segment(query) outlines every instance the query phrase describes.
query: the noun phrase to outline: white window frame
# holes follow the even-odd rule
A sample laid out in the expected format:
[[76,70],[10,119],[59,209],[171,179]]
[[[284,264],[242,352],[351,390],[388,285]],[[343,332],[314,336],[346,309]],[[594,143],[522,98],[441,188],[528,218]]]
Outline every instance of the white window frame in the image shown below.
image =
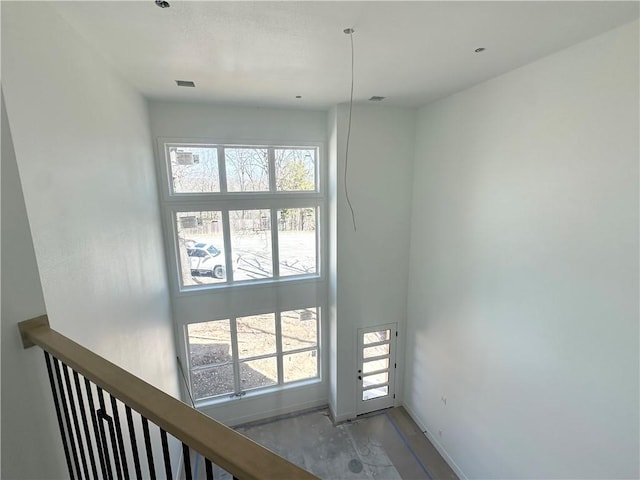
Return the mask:
[[[240,317],[221,320],[228,320],[231,330],[230,340],[232,349],[232,360],[226,364],[232,365],[234,376],[234,393],[229,392],[196,399],[196,403],[203,403],[241,397],[247,394],[258,393],[262,391],[271,391],[275,389],[293,387],[317,382],[320,378],[321,368],[320,340],[322,333],[320,322],[322,313],[320,307],[314,307],[316,314],[316,346],[296,348],[288,350],[284,350],[282,339],[282,314],[288,310],[272,312],[263,312],[263,314],[273,314],[275,323],[276,351],[272,353],[257,355],[253,357],[239,358],[238,349],[237,321]],[[275,384],[251,388],[244,390],[241,385],[240,365],[255,360],[259,360],[265,358],[275,358],[277,366],[277,379]],[[312,351],[317,351],[316,366],[317,376],[285,382],[284,377],[284,357]],[[208,370],[217,366],[213,364],[194,367],[191,363],[191,358],[188,354],[189,372]],[[187,352],[189,351],[187,325],[185,326],[185,337],[187,341]],[[190,385],[193,391],[193,379],[190,375]],[[301,307],[293,310],[307,310],[308,308]]]
[[[323,143],[317,142],[220,141],[209,138],[162,137],[157,139],[157,158],[160,206],[162,214],[169,282],[172,296],[179,356],[190,366],[186,326],[192,323],[229,319],[259,314],[316,307],[318,314],[317,322],[318,336],[318,378],[274,385],[250,390],[249,395],[260,394],[323,382],[326,365],[325,342],[326,328],[324,327],[328,293],[326,282],[328,258],[328,216],[327,187],[328,172]],[[182,283],[176,226],[176,213],[182,211],[224,211],[266,209],[271,211],[271,240],[274,271],[272,278],[219,283],[183,287]],[[209,147],[216,146],[239,148],[315,148],[317,152],[315,178],[317,190],[300,192],[275,191],[274,158],[269,152],[270,192],[173,193],[169,163],[167,159],[168,148],[175,145]],[[316,273],[278,277],[278,227],[275,212],[281,208],[316,208]],[[228,213],[223,228],[227,272],[231,271],[231,249]],[[236,396],[221,395],[196,402],[200,406],[232,401]],[[223,190],[224,158],[218,153],[221,190]],[[278,352],[278,378],[282,378],[282,352]]]

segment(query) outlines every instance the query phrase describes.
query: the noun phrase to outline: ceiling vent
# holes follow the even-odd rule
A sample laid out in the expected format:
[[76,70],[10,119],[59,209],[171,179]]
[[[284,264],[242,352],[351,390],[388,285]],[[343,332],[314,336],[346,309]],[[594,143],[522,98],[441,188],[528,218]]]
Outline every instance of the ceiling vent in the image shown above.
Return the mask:
[[195,83],[193,81],[177,80],[176,81],[177,86],[182,87],[195,87]]
[[369,98],[369,101],[379,102],[385,99],[387,97],[377,96],[373,96]]

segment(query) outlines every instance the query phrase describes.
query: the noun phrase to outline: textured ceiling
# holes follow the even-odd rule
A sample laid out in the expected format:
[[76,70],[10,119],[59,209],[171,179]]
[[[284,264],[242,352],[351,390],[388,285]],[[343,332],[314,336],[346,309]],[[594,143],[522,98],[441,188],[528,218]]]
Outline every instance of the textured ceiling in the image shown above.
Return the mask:
[[[363,101],[374,95],[386,96],[385,105],[421,105],[476,84],[581,41],[638,18],[639,2],[515,2],[436,2],[194,2],[171,0],[171,8],[159,9],[152,0],[127,2],[75,1],[49,3],[130,82],[147,97],[269,106],[297,106],[305,108],[324,108],[349,99],[351,53],[349,37],[343,33],[344,28],[354,27],[355,65],[355,101]],[[196,88],[178,88],[173,80],[194,80]],[[473,52],[479,46],[487,50],[480,54]]]

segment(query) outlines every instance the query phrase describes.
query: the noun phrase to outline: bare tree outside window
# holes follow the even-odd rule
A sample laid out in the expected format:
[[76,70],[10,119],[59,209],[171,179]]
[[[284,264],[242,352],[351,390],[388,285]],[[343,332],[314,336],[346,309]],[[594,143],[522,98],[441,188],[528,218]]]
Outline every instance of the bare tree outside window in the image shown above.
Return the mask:
[[315,174],[315,149],[275,149],[274,154],[276,181],[276,189],[279,191],[312,191],[316,189]]
[[269,166],[268,153],[267,149],[261,148],[225,148],[225,160],[227,183],[227,190],[230,192],[252,192],[269,191]]

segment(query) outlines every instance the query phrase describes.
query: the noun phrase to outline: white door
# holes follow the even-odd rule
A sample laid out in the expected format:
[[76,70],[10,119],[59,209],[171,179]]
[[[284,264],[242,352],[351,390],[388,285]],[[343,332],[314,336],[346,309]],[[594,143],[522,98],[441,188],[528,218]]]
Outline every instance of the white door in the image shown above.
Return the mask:
[[393,406],[395,394],[394,387],[396,365],[395,360],[395,351],[397,331],[396,323],[367,328],[358,329],[358,343],[357,406],[356,411],[358,415]]

